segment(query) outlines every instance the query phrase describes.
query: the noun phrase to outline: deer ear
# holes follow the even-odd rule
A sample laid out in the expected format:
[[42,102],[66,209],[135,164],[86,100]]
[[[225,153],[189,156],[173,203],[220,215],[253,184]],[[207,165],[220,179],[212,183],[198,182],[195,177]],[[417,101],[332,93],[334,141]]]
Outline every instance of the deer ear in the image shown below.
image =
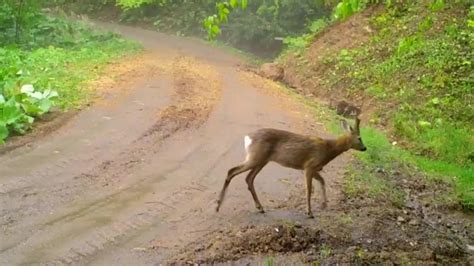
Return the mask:
[[344,130],[347,132],[351,132],[352,128],[351,127],[346,120],[342,119],[341,120],[341,126],[343,129]]

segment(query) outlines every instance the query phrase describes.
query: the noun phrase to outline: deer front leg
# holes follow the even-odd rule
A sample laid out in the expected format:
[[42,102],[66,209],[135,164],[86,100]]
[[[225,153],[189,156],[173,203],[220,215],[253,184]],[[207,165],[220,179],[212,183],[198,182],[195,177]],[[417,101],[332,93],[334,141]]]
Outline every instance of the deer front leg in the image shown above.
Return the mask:
[[328,202],[326,194],[325,181],[321,175],[317,172],[315,172],[313,176],[316,180],[318,180],[321,186],[322,191],[323,201],[321,208],[324,209],[327,207],[327,202]]
[[246,178],[246,183],[248,184],[248,188],[251,193],[252,197],[253,197],[256,208],[258,209],[260,213],[264,213],[264,210],[259,200],[254,187],[254,181],[256,176],[262,169],[266,164],[267,163],[264,163],[252,169]]
[[313,171],[311,168],[307,168],[308,169],[305,169],[306,186],[306,190],[307,208],[307,214],[309,218],[314,218],[314,216],[312,212],[311,203],[312,184],[313,175]]

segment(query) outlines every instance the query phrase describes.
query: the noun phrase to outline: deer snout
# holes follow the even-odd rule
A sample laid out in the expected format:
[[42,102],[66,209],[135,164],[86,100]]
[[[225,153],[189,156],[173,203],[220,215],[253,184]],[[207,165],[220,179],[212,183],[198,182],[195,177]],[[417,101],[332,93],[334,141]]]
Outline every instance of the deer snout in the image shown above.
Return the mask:
[[360,142],[358,146],[358,150],[361,151],[366,151],[367,149],[363,142],[360,140]]

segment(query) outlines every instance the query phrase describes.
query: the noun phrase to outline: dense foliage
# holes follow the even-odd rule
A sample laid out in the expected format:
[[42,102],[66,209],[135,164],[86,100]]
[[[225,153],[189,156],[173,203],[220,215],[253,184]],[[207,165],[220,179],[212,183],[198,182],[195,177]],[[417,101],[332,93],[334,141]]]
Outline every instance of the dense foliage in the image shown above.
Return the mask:
[[80,83],[95,73],[90,71],[90,67],[105,61],[112,56],[122,53],[121,51],[135,47],[134,45],[124,41],[113,34],[94,31],[84,24],[76,23],[61,18],[48,16],[41,12],[35,1],[10,1],[0,3],[0,144],[11,134],[22,134],[29,129],[35,119],[50,111],[51,107],[56,104],[64,108],[71,107],[85,101],[90,97],[90,93]]
[[275,38],[283,38],[293,36],[298,36],[307,32],[308,28],[314,27],[312,21],[329,16],[330,12],[321,1],[307,0],[287,0],[283,1],[250,1],[246,10],[238,9],[230,14],[228,22],[222,26],[223,30],[220,39],[245,50],[255,52],[261,55],[265,55],[274,56],[281,51],[282,45],[281,40],[275,40]]
[[218,40],[228,43],[232,46],[264,56],[275,56],[282,48],[281,38],[288,36],[297,36],[305,32],[313,20],[326,17],[330,14],[330,8],[321,0],[275,0],[271,1],[263,0],[244,1],[240,0],[230,1],[203,0],[191,1],[184,0],[170,1],[155,0],[151,1],[112,1],[104,1],[105,5],[99,6],[94,2],[85,0],[71,6],[79,12],[84,12],[97,16],[109,16],[111,11],[116,4],[123,9],[116,14],[123,22],[149,25],[160,31],[181,35],[202,37],[217,36]]

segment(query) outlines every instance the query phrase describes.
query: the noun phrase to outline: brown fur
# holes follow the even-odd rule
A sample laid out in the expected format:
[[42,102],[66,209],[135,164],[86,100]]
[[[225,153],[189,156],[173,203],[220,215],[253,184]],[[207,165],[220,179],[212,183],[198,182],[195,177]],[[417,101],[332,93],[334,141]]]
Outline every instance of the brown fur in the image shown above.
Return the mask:
[[355,128],[350,127],[344,120],[342,125],[347,132],[335,139],[323,139],[318,137],[306,136],[278,129],[264,128],[248,134],[252,141],[248,149],[247,160],[242,164],[230,169],[219,197],[216,211],[218,211],[225,195],[226,190],[232,178],[241,173],[250,170],[246,178],[247,183],[257,208],[260,212],[264,212],[256,194],[253,183],[256,176],[265,165],[271,161],[275,162],[285,167],[296,169],[305,170],[307,189],[308,216],[312,217],[311,205],[310,201],[312,186],[312,178],[316,179],[321,184],[324,198],[323,207],[327,204],[324,179],[318,174],[324,166],[342,153],[352,148],[353,149],[364,151],[366,149],[360,138],[359,131],[359,120],[356,118]]

